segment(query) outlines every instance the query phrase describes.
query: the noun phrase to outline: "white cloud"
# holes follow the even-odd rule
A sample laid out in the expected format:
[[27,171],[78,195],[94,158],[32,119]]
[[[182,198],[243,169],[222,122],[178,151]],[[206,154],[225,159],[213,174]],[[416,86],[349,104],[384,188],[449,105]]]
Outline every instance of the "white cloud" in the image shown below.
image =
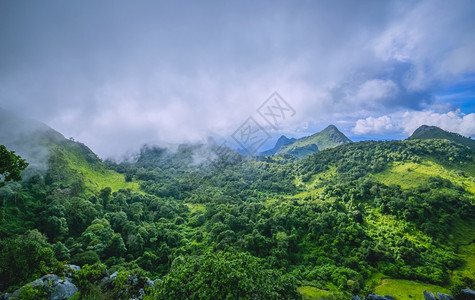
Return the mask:
[[393,133],[399,130],[399,127],[395,123],[390,116],[382,116],[377,118],[369,117],[365,119],[361,119],[357,121],[355,126],[352,130],[352,132],[358,135],[369,134],[384,134]]
[[[122,152],[146,142],[185,142],[204,138],[208,135],[228,136],[274,91],[279,92],[298,113],[284,125],[287,132],[314,131],[338,120],[360,120],[354,132],[393,132],[402,126],[395,111],[425,108],[437,110],[431,98],[434,84],[450,85],[450,75],[459,78],[475,70],[474,2],[461,0],[455,5],[447,1],[423,1],[414,2],[378,1],[359,3],[352,1],[342,3],[304,1],[294,4],[284,1],[268,1],[233,4],[212,1],[198,4],[191,2],[184,7],[173,2],[143,1],[138,4],[126,2],[100,2],[92,11],[88,3],[72,2],[59,6],[53,1],[47,1],[24,8],[22,3],[12,2],[9,10],[0,10],[0,18],[7,26],[0,26],[2,42],[0,60],[0,106],[43,121],[67,136],[72,136],[88,145],[102,157]],[[306,129],[300,126],[306,122],[310,125]]]
[[437,0],[435,1],[421,1],[414,5],[401,1],[396,8],[398,17],[393,19],[391,24],[378,36],[372,40],[372,47],[375,54],[378,58],[387,61],[391,60],[410,63],[412,67],[406,76],[405,87],[411,90],[423,90],[436,80],[446,79],[457,74],[475,72],[475,61],[472,56],[475,51],[475,37],[472,33],[472,29],[475,25],[475,18],[468,17],[474,13],[475,8],[471,0],[461,0],[455,4],[449,1]]
[[421,125],[427,125],[440,127],[440,128],[451,132],[455,132],[467,136],[475,136],[475,113],[468,114],[464,115],[458,110],[456,111],[452,111],[445,113],[438,113],[431,111],[415,111],[407,112],[402,116],[401,127],[403,128],[403,132],[409,135]]
[[467,114],[460,113],[460,110],[445,112],[447,113],[439,113],[428,110],[426,111],[407,111],[403,113],[399,112],[391,115],[385,115],[375,118],[370,116],[365,119],[357,120],[352,132],[358,135],[370,134],[377,135],[384,135],[391,134],[398,132],[405,134],[410,135],[419,127],[423,125],[436,126],[444,130],[457,133],[471,137],[475,136],[475,113]]
[[398,88],[396,84],[391,80],[387,80],[373,79],[365,82],[360,86],[355,96],[356,101],[362,103],[377,103],[382,100],[386,100],[391,98],[395,96],[398,92]]

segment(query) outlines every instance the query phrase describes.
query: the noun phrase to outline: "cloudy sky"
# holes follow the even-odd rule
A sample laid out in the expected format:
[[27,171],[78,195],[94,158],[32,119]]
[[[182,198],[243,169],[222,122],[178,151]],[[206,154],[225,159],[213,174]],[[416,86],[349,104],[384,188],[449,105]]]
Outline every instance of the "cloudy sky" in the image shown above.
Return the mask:
[[[227,139],[250,117],[263,126],[275,140],[282,134],[299,137],[318,131],[333,123],[353,140],[405,138],[421,124],[434,125],[469,136],[475,136],[475,1],[141,1],[26,1],[2,0],[0,4],[0,107],[43,121],[65,135],[85,143],[102,157],[118,156],[145,143],[174,143],[199,141],[211,136]],[[295,111],[274,129],[255,111],[274,91],[278,92]]]

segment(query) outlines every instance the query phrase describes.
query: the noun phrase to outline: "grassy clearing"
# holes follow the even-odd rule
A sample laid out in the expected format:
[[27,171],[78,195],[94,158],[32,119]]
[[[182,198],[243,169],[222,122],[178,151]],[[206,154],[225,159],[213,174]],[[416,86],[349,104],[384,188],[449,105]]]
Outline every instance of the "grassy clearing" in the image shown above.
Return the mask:
[[326,182],[333,177],[337,175],[336,168],[335,166],[329,166],[328,170],[325,171],[317,174],[312,175],[306,182],[303,182],[302,177],[303,176],[297,176],[294,180],[294,184],[298,187],[302,187],[308,190],[311,189],[315,189],[316,186],[321,183]]
[[405,189],[415,187],[428,182],[431,177],[439,176],[461,186],[470,193],[475,193],[475,182],[471,174],[463,174],[460,172],[453,171],[446,168],[439,164],[427,160],[420,163],[406,162],[395,162],[393,166],[384,171],[374,175],[373,178],[387,185],[394,184],[398,185]]
[[399,300],[419,299],[423,299],[423,292],[426,290],[431,292],[435,294],[437,292],[441,293],[450,294],[449,290],[440,286],[430,284],[407,280],[397,279],[383,279],[381,284],[375,288],[375,293],[381,295],[390,295],[394,297]]
[[206,208],[204,204],[198,203],[185,203],[186,207],[187,206],[191,213],[201,212],[205,212],[206,210]]
[[453,272],[453,276],[458,276],[470,278],[475,281],[475,243],[472,243],[468,245],[460,246],[457,252],[458,252],[459,257],[463,259],[466,263],[461,267]]
[[366,220],[369,226],[368,234],[376,239],[382,238],[386,235],[399,235],[403,236],[408,240],[418,245],[428,248],[432,243],[432,238],[423,233],[416,228],[415,225],[403,220],[397,220],[395,216],[381,214],[377,209],[368,209],[371,213]]
[[84,152],[75,148],[73,148],[66,151],[59,149],[63,158],[67,163],[68,168],[75,171],[82,176],[81,177],[85,179],[85,186],[91,191],[96,192],[105,187],[110,187],[113,192],[122,189],[130,189],[134,191],[139,191],[139,183],[134,181],[130,182],[125,182],[125,176],[112,170],[108,170],[100,161],[88,162]]
[[475,239],[475,221],[469,222],[463,222],[461,220],[455,223],[453,233],[450,237],[452,242],[458,246],[457,251],[457,255],[464,261],[464,265],[457,269],[453,271],[451,279],[458,277],[466,277],[475,280],[475,243],[473,242]]
[[325,300],[334,299],[333,295],[330,291],[319,289],[315,287],[311,286],[301,286],[297,288],[297,290],[302,296],[304,300]]
[[94,190],[99,190],[106,187],[111,187],[112,191],[116,191],[120,189],[130,189],[136,192],[139,190],[139,183],[134,181],[132,182],[126,182],[123,174],[117,173],[111,170],[107,170],[97,171],[85,168],[87,169],[77,170],[86,177],[86,186]]

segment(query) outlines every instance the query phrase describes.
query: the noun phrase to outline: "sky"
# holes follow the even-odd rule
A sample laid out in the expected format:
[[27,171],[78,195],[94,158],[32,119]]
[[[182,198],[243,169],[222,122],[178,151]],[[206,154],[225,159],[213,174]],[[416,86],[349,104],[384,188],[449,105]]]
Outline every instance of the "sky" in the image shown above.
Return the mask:
[[[145,143],[156,144],[199,142],[211,136],[237,146],[235,135],[250,119],[271,137],[260,147],[269,149],[279,136],[300,137],[317,132],[332,123],[353,140],[374,139],[403,139],[422,124],[432,125],[475,138],[475,1],[228,1],[91,1],[24,1],[2,0],[0,4],[0,107],[40,120],[62,133],[86,144],[102,158],[117,157],[135,150]],[[258,109],[266,107],[275,91],[289,108],[276,125],[271,123]]]

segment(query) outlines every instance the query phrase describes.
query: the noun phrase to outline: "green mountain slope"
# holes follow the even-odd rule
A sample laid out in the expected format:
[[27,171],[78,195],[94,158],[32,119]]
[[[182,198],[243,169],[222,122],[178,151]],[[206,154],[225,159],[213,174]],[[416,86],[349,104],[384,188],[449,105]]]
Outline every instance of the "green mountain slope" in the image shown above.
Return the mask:
[[446,139],[469,147],[475,151],[475,141],[470,138],[465,137],[459,134],[446,131],[434,126],[421,125],[418,129],[417,128],[414,132],[408,139]]
[[290,144],[296,141],[296,139],[294,138],[290,138],[290,139],[283,135],[277,140],[277,141],[274,147],[273,148],[262,152],[261,155],[274,155],[282,146]]
[[[139,288],[145,288],[145,277],[162,279],[146,289],[147,297],[162,298],[175,296],[220,294],[223,298],[250,297],[257,294],[284,299],[298,299],[297,290],[306,297],[331,297],[348,300],[354,294],[366,295],[371,292],[394,293],[401,299],[421,299],[420,290],[427,288],[434,292],[448,292],[458,287],[474,287],[474,262],[475,169],[474,152],[469,148],[447,139],[412,139],[396,141],[348,143],[335,128],[330,126],[322,136],[298,147],[326,147],[340,138],[344,145],[318,151],[299,161],[281,156],[215,161],[216,167],[210,169],[210,149],[201,145],[182,145],[173,151],[157,147],[143,147],[135,161],[102,163],[85,145],[59,137],[46,143],[49,155],[46,160],[47,170],[18,183],[9,183],[0,190],[0,290],[11,290],[47,273],[57,273],[62,261],[84,266],[73,281],[78,285],[82,298],[116,298],[128,291],[129,298],[137,297]],[[119,272],[115,285],[101,285],[103,268]],[[128,278],[138,278],[138,285],[132,289]],[[31,139],[46,140],[38,132]]]
[[26,171],[26,176],[40,172],[44,174],[47,181],[52,182],[60,182],[64,185],[70,185],[73,183],[84,185],[89,191],[94,192],[106,186],[112,187],[114,191],[123,188],[127,188],[138,189],[138,184],[124,181],[124,176],[106,168],[106,167],[93,151],[83,144],[66,138],[60,133],[45,124],[32,119],[27,119],[2,109],[0,109],[0,144],[5,145],[9,149],[14,151],[29,161],[30,165]]
[[[383,142],[359,142],[319,152],[300,162],[302,176],[297,177],[296,184],[304,190],[297,196],[308,201],[317,201],[327,199],[338,201],[349,209],[355,209],[362,214],[365,239],[379,243],[380,250],[389,255],[400,256],[387,266],[379,265],[378,270],[384,274],[376,279],[372,276],[366,280],[367,287],[374,287],[376,292],[395,295],[400,299],[421,298],[421,290],[428,289],[434,292],[447,292],[453,286],[473,285],[475,279],[473,265],[475,254],[468,251],[474,245],[475,231],[466,229],[475,226],[474,211],[475,195],[474,184],[475,170],[474,153],[466,147],[448,140],[429,139]],[[423,251],[423,255],[396,254],[398,245],[401,241],[414,250]],[[455,265],[442,267],[439,271],[431,270],[436,265],[442,266],[448,262],[448,256],[458,261]],[[439,254],[446,258],[442,260],[436,259]],[[427,273],[440,274],[433,277]]]
[[285,154],[283,153],[291,154],[295,156],[300,159],[308,156],[316,152],[326,149],[331,148],[349,143],[351,143],[351,141],[333,125],[329,125],[329,126],[320,132],[319,132],[307,137],[301,138],[290,144],[285,145],[281,146],[277,153],[278,154]]

